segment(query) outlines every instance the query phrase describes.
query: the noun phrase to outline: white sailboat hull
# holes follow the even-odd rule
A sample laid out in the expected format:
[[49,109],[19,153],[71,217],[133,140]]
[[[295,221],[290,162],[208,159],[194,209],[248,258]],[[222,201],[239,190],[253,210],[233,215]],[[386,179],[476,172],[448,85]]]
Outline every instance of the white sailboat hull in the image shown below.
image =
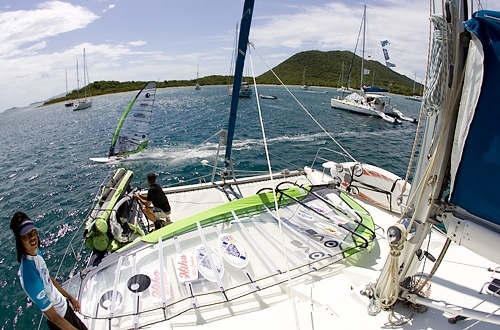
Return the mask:
[[81,110],[89,108],[92,106],[92,101],[80,101],[76,103],[73,108],[73,111]]

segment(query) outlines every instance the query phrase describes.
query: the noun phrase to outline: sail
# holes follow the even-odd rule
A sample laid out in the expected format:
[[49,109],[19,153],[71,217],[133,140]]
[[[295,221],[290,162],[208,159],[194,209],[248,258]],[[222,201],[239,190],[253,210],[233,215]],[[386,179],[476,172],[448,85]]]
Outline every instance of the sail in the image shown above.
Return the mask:
[[500,122],[500,111],[498,111],[498,78],[500,74],[500,13],[491,11],[478,11],[465,25],[472,38],[468,57],[462,98],[459,112],[452,159],[452,179],[451,202],[474,215],[500,225],[500,209],[498,199],[498,188],[500,184],[500,133],[498,126]]
[[156,82],[149,82],[140,90],[127,107],[119,121],[112,139],[111,146],[109,152],[109,156],[123,156],[139,152],[146,148],[149,142],[150,128],[151,121],[156,91]]

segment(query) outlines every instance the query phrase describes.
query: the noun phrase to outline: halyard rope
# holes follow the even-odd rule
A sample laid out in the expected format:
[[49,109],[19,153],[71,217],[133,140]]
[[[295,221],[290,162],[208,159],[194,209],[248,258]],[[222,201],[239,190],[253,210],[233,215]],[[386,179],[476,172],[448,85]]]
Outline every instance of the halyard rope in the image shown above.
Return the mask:
[[255,51],[258,56],[266,66],[269,70],[297,103],[304,111],[318,126],[342,151],[346,155],[353,161],[357,162],[355,158],[335,140],[335,138],[326,130],[302,104],[289,89],[277,75],[269,65],[262,57],[256,49],[253,43],[248,43]]
[[[433,115],[438,116],[441,108],[449,100],[445,100],[445,94],[449,64],[452,63],[451,54],[448,50],[453,47],[453,41],[450,37],[450,31],[442,15],[437,15],[432,13],[432,0],[431,1],[431,24],[434,24],[434,34],[429,36],[429,40],[433,40],[428,54],[428,61],[424,96],[422,102],[417,133],[420,131],[422,119],[426,113],[427,117]],[[375,296],[379,301],[382,308],[387,309],[391,309],[398,300],[399,292],[399,258],[403,249],[405,240],[415,221],[415,213],[404,230],[404,238],[396,245],[390,245],[390,251],[388,271],[382,273],[376,284]],[[428,183],[426,178],[431,178],[430,170],[435,167],[431,165],[437,160],[435,156],[429,158],[429,163],[424,173],[415,190],[420,192],[420,196],[413,195],[406,205],[411,205],[414,200],[425,200],[425,190],[423,185]],[[410,161],[405,180],[405,185],[408,180],[411,167],[418,143],[418,133],[415,138]],[[441,132],[447,131],[450,122],[449,118],[443,118],[443,125]],[[445,116],[451,116],[453,111],[446,111]],[[436,145],[442,140],[438,138]],[[392,323],[391,316],[388,320]]]
[[[295,325],[297,330],[300,330],[300,325],[299,323],[297,310],[296,301],[292,287],[292,280],[290,274],[290,268],[287,250],[285,249],[284,235],[280,216],[277,196],[276,189],[273,189],[274,206],[276,214],[276,219],[278,219],[278,223],[279,229],[281,236],[281,241],[283,254],[286,267],[288,284],[289,296],[292,302]],[[262,135],[266,158],[270,179],[271,186],[274,187],[274,180],[272,168],[268,148],[267,141],[260,103],[258,95],[258,92],[253,63],[250,46],[248,49],[248,54],[252,73],[253,81],[257,103],[257,106]]]

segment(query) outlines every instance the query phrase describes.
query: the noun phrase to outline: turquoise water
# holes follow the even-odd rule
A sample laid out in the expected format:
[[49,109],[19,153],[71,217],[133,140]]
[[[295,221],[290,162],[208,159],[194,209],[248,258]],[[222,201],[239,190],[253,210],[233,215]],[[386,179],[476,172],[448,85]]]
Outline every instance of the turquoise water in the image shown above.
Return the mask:
[[[0,329],[30,329],[38,327],[41,314],[37,307],[30,304],[20,286],[17,276],[18,265],[9,224],[11,216],[18,210],[24,211],[36,221],[42,242],[42,250],[52,275],[56,275],[63,256],[71,240],[75,239],[79,248],[82,232],[79,228],[90,210],[99,187],[117,165],[92,163],[88,157],[105,157],[118,119],[136,91],[93,98],[93,108],[74,112],[60,104],[0,113],[0,138],[3,150],[0,154],[0,169],[2,181],[0,185],[0,246],[0,294],[1,300]],[[203,86],[199,92],[194,87],[157,90],[150,147],[139,155],[119,164],[135,172],[132,185],[145,188],[146,172],[157,172],[160,185],[165,186],[196,182],[203,176],[210,177],[212,169],[201,164],[204,158],[212,163],[218,139],[212,136],[221,129],[227,129],[230,99],[225,86]],[[395,126],[376,118],[361,116],[330,108],[330,98],[338,95],[333,89],[313,89],[308,92],[296,87],[290,87],[296,98],[336,140],[358,160],[380,166],[404,177],[412,146],[416,125],[408,122]],[[259,100],[273,169],[294,169],[311,164],[319,147],[337,149],[331,140],[287,93],[282,87],[259,86],[259,93],[277,95],[277,100]],[[247,171],[265,171],[267,167],[255,96],[251,99],[241,99],[232,157],[242,176]],[[399,96],[393,96],[392,103],[410,117],[418,117],[419,103]],[[61,283],[67,278],[72,264],[65,264],[59,271],[57,278]]]

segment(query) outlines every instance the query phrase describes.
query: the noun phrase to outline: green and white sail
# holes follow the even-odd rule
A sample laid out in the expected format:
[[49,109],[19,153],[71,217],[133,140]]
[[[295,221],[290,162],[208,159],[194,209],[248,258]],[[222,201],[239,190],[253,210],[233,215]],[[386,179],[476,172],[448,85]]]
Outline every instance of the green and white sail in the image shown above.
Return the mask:
[[119,121],[112,139],[111,145],[108,156],[124,156],[139,152],[146,148],[149,143],[150,127],[156,92],[156,82],[149,82],[142,88],[130,103],[121,117]]

